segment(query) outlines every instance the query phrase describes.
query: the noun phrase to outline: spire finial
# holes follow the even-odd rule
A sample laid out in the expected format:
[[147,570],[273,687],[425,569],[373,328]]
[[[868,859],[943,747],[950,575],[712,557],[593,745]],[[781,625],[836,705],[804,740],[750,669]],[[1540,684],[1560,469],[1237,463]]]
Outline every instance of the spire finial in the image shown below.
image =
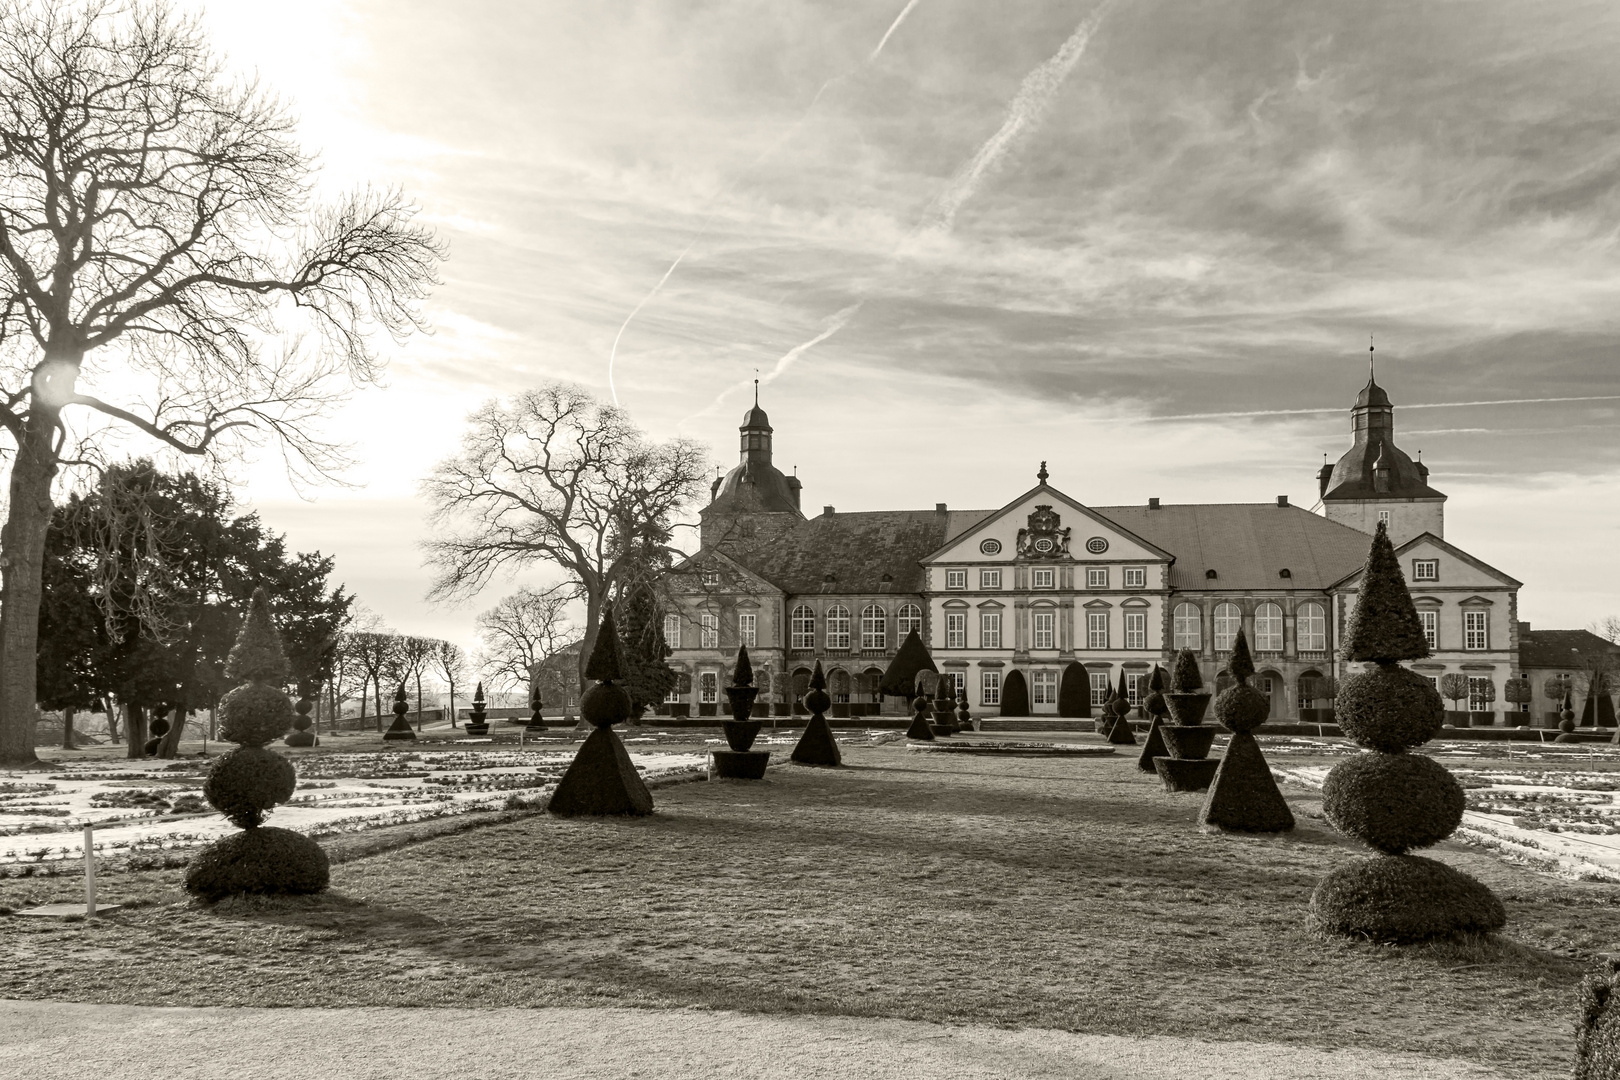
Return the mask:
[[759,379],[757,376],[754,380],[754,403],[757,408],[759,404]]
[[1374,351],[1374,344],[1373,335],[1369,334],[1369,381],[1375,381],[1374,368],[1374,361],[1373,357]]
[[1047,482],[1049,475],[1046,466],[1046,462],[1042,460],[1037,476],[1039,481],[1043,486]]

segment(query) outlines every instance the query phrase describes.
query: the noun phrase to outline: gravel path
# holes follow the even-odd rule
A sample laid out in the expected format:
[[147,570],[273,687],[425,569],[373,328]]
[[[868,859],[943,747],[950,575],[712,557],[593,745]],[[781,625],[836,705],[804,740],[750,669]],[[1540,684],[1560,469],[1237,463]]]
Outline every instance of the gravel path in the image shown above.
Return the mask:
[[1276,1044],[1123,1037],[825,1016],[768,1016],[692,1010],[656,1011],[621,1009],[206,1009],[0,1001],[0,1055],[10,1080],[87,1077],[97,1080],[248,1080],[310,1076],[322,1080],[367,1080],[643,1077],[670,1080],[768,1077],[772,1080],[944,1078],[951,1080],[1201,1080],[1401,1080],[1506,1080],[1507,1074],[1470,1063],[1405,1054],[1310,1049]]

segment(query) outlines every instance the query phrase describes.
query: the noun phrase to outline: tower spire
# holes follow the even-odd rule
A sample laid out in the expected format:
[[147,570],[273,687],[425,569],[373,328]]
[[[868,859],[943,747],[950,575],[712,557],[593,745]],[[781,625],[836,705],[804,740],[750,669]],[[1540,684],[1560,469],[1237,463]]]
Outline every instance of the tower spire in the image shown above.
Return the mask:
[[1373,335],[1369,334],[1369,381],[1375,381],[1374,360],[1374,344]]

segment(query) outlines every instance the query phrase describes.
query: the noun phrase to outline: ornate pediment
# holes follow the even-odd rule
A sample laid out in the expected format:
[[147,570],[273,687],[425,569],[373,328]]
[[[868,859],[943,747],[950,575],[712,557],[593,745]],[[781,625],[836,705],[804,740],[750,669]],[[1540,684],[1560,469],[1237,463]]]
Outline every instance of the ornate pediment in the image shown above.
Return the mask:
[[1039,504],[1029,516],[1028,527],[1018,530],[1017,547],[1019,557],[1033,559],[1050,559],[1068,557],[1071,529],[1061,526],[1061,516],[1055,512],[1050,504]]

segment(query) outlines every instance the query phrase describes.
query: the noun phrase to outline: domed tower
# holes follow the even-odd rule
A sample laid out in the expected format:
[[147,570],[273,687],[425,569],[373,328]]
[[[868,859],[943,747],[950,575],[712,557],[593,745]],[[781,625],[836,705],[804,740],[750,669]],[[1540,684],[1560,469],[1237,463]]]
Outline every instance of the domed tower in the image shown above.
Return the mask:
[[783,528],[803,520],[800,504],[801,484],[796,477],[786,476],[772,464],[772,428],[765,412],[757,402],[757,382],[755,404],[746,412],[740,427],[740,462],[724,477],[716,480],[711,490],[711,502],[700,513],[702,546],[707,547],[738,543],[748,545],[777,533]]
[[1397,547],[1425,531],[1443,539],[1443,508],[1446,496],[1428,485],[1429,469],[1400,450],[1394,442],[1393,406],[1388,396],[1370,372],[1368,382],[1358,396],[1352,412],[1353,444],[1334,466],[1324,465],[1318,475],[1325,517],[1368,533],[1374,533],[1380,520],[1386,521],[1390,541]]

